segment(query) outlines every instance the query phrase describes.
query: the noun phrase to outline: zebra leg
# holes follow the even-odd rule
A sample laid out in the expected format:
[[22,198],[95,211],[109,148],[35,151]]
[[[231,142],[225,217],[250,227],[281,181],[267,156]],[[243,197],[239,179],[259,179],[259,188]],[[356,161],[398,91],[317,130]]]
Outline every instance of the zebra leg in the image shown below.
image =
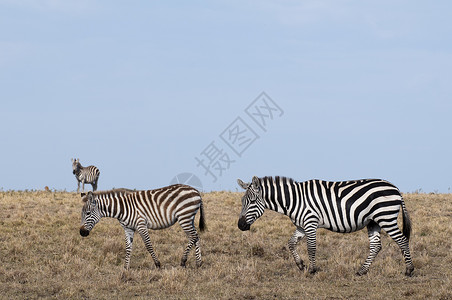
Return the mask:
[[146,226],[145,225],[138,227],[138,232],[139,232],[142,239],[145,244],[147,250],[151,255],[157,268],[160,268],[161,265],[157,258],[157,257],[153,249],[148,230]]
[[124,228],[125,232],[126,250],[125,262],[124,269],[128,270],[129,268],[132,249],[133,238],[134,236],[135,230],[125,227]]
[[313,226],[310,226],[312,227],[306,229],[305,232],[307,239],[307,248],[309,260],[309,270],[308,268],[309,273],[313,274],[317,272],[318,270],[316,266],[316,262],[315,258],[316,252],[316,237],[317,225]]
[[200,244],[200,240],[198,236],[198,239],[195,244],[195,248],[196,262],[197,267],[201,267],[202,263],[201,251]]
[[181,226],[185,232],[189,240],[188,244],[183,254],[181,261],[181,267],[185,267],[188,255],[193,245],[195,245],[196,263],[197,267],[201,267],[202,263],[199,236],[194,225],[194,216],[189,220],[187,221],[183,220],[179,220],[179,222]]
[[394,224],[396,225],[388,226],[381,226],[396,243],[397,243],[401,250],[404,257],[405,262],[406,266],[406,270],[405,275],[407,276],[411,276],[413,271],[414,271],[414,267],[411,256],[409,248],[409,242],[407,238],[400,230],[397,225],[397,223]]
[[79,192],[80,188],[80,181],[76,181],[78,182],[77,193]]
[[181,266],[184,267],[185,267],[188,255],[193,245],[196,245],[196,257],[197,263],[196,261],[197,267],[200,267],[202,264],[201,255],[199,245],[199,238],[197,234],[195,235],[192,234],[188,235],[187,233],[188,239],[189,237],[189,242],[183,254],[181,261]]
[[82,181],[82,192],[84,192],[84,187],[85,181]]
[[295,262],[300,270],[304,271],[304,264],[302,260],[298,254],[296,250],[297,243],[304,238],[305,234],[304,230],[300,227],[299,228],[298,226],[293,235],[289,240],[288,245],[288,247],[294,258]]
[[90,185],[92,185],[93,191],[93,192],[97,190],[97,181],[95,181]]
[[380,233],[381,229],[379,225],[373,221],[371,221],[367,226],[368,231],[368,235],[370,246],[370,252],[367,258],[364,263],[360,269],[356,274],[360,276],[363,275],[367,273],[371,264],[381,249],[381,244]]

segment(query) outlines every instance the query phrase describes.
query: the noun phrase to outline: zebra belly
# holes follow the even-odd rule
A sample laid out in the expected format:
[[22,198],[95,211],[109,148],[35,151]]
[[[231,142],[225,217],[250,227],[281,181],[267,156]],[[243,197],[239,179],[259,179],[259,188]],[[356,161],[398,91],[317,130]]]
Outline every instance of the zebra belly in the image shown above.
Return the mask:
[[176,218],[172,218],[171,220],[152,220],[148,218],[147,219],[147,226],[149,229],[156,230],[164,229],[169,227],[175,224],[177,220]]
[[358,231],[364,228],[369,224],[371,220],[366,218],[366,219],[361,222],[354,222],[355,226],[351,227],[353,228],[348,228],[348,230],[343,228],[339,228],[336,226],[332,226],[328,224],[320,224],[319,223],[318,228],[323,228],[329,230],[333,232],[344,233],[348,233]]

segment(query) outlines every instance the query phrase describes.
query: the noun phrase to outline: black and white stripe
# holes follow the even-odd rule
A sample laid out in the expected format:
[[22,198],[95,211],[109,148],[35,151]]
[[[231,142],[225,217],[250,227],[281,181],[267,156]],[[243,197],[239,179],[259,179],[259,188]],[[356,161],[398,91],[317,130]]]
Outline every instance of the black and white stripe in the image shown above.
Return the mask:
[[[309,272],[316,273],[315,257],[316,247],[316,234],[317,228],[325,228],[334,232],[347,233],[356,231],[367,227],[370,244],[370,254],[358,272],[358,276],[367,273],[372,262],[381,248],[380,232],[382,228],[398,245],[402,251],[406,265],[405,275],[410,276],[414,269],[409,248],[409,241],[411,229],[411,222],[402,197],[399,190],[389,182],[378,179],[368,179],[351,181],[335,182],[316,180],[297,182],[289,178],[279,177],[268,177],[260,178],[254,177],[251,184],[245,183],[239,179],[238,184],[247,191],[242,199],[242,209],[238,223],[238,227],[242,230],[249,230],[251,224],[262,215],[265,209],[270,209],[286,215],[290,218],[296,227],[294,234],[290,239],[288,245],[298,267],[303,270],[305,265],[296,251],[296,244],[306,235],[309,260]],[[401,207],[402,211],[403,221],[403,233],[398,227],[397,218]]]
[[97,190],[97,185],[100,173],[99,169],[97,167],[93,166],[84,167],[80,164],[79,159],[71,159],[72,163],[73,173],[75,176],[77,180],[78,185],[77,192],[79,192],[80,187],[80,183],[82,183],[82,191],[84,191],[84,183],[91,184],[94,192]]
[[171,227],[177,220],[187,236],[189,241],[181,260],[181,266],[185,266],[190,249],[195,245],[196,263],[198,267],[202,265],[199,236],[194,225],[195,214],[200,210],[200,216],[199,227],[202,232],[205,228],[205,223],[202,199],[200,193],[195,189],[189,186],[181,184],[177,184],[155,190],[137,191],[122,189],[100,192],[89,192],[82,195],[82,199],[85,203],[82,209],[82,217],[80,234],[87,237],[95,225],[103,217],[117,218],[124,229],[126,244],[125,269],[129,268],[130,259],[134,234],[137,230],[143,240],[148,251],[151,255],[156,266],[161,267],[151,243],[148,229],[158,230]]

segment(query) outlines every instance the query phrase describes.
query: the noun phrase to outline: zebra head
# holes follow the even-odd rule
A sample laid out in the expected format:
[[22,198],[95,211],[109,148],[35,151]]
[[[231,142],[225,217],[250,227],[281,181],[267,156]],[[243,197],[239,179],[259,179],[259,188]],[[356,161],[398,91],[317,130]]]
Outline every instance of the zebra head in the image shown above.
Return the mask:
[[245,183],[239,179],[237,181],[242,188],[246,190],[245,194],[242,198],[242,210],[239,217],[238,226],[240,230],[245,231],[250,229],[251,224],[263,214],[264,210],[264,202],[262,198],[262,190],[261,185],[258,177],[254,176],[251,183]]
[[80,170],[81,166],[80,162],[79,164],[79,159],[71,159],[72,162],[73,174],[75,174]]
[[80,235],[84,237],[88,236],[93,227],[98,223],[101,217],[98,204],[95,195],[91,191],[86,194],[84,193],[81,194],[82,200],[85,203],[82,209],[81,220]]

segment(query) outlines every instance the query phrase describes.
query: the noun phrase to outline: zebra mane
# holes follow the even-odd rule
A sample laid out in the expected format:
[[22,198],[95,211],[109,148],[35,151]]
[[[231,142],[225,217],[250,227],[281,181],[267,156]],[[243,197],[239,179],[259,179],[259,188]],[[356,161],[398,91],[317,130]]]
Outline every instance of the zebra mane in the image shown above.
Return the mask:
[[136,190],[129,189],[125,188],[118,188],[110,190],[113,192],[120,192],[128,194],[130,193],[134,193]]
[[[134,193],[137,190],[133,190],[125,188],[119,188],[115,189],[100,191],[95,191],[91,193],[94,195],[100,195],[115,194],[117,193],[126,195]],[[81,193],[82,199],[83,202],[87,202],[88,198],[89,197],[84,197],[88,194],[86,193]]]
[[281,181],[285,181],[291,183],[295,182],[295,180],[291,178],[282,176],[274,176],[276,177],[270,176],[267,176],[260,178],[260,183],[268,181],[272,182]]

